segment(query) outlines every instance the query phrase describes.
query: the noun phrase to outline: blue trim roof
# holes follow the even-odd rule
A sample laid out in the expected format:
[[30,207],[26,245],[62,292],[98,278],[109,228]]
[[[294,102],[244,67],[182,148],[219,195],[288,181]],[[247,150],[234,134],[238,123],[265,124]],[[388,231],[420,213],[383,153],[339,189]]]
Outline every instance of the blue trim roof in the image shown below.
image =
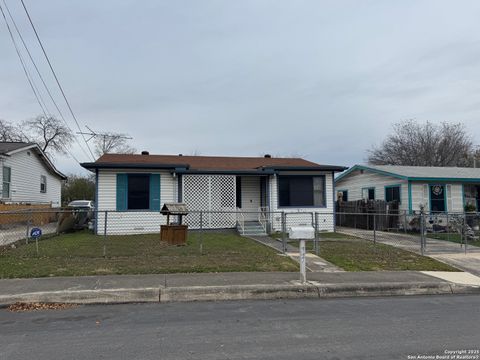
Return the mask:
[[[380,169],[374,166],[362,165],[355,165],[348,170],[340,174],[335,180],[336,184],[351,173],[358,170],[363,170],[371,172],[404,180],[413,181],[426,181],[449,182],[465,182],[476,183],[480,182],[480,169],[466,168],[444,168],[445,172],[452,173],[452,171],[456,171],[461,174],[465,172],[473,172],[478,169],[479,177],[463,177],[447,176],[443,177],[435,176],[413,176],[402,174],[395,172],[395,169],[407,169],[413,172],[417,167],[421,173],[422,172],[428,171],[429,167],[418,167],[408,166],[410,167],[393,166],[387,170],[388,166],[383,166],[384,169]],[[433,168],[437,174],[443,170],[439,167],[431,167],[433,173]]]

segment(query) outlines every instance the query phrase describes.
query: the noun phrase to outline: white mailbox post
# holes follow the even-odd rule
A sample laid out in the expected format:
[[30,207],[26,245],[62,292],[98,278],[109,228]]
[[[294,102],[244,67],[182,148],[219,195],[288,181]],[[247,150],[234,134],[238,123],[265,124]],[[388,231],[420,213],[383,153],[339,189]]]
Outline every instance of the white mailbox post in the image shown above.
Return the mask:
[[306,258],[305,260],[306,253],[305,244],[305,240],[311,240],[315,239],[315,229],[311,226],[294,226],[289,229],[289,238],[292,240],[299,240],[299,246],[300,268],[300,280],[302,283],[306,283]]

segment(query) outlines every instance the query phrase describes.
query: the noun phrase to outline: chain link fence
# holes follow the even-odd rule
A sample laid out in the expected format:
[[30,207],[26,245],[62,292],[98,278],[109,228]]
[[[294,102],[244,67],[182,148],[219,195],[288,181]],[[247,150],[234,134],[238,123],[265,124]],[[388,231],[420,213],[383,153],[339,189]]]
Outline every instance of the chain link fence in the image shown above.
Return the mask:
[[480,213],[423,213],[409,214],[405,212],[383,214],[373,213],[336,213],[336,231],[342,233],[369,240],[424,254],[465,252],[469,251],[476,252],[480,249],[479,234]]
[[[475,252],[480,250],[480,213],[470,213],[409,214],[402,212],[385,214],[379,213],[341,213],[310,211],[297,212],[289,211],[278,211],[274,212],[263,209],[259,211],[190,211],[183,219],[183,224],[188,226],[190,236],[194,238],[198,252],[204,252],[204,239],[213,231],[252,237],[266,237],[281,242],[281,249],[285,252],[289,243],[288,232],[292,226],[308,226],[314,228],[315,238],[311,243],[312,248],[317,254],[321,253],[322,241],[348,241],[359,240],[388,245],[406,250],[424,254],[439,252]],[[33,228],[40,228],[42,233],[36,248],[32,250],[41,255],[42,247],[48,246],[49,239],[58,239],[60,234],[65,236],[54,244],[59,256],[83,255],[88,256],[127,256],[135,251],[146,255],[159,253],[168,245],[160,241],[160,227],[166,224],[166,217],[159,212],[131,211],[94,211],[67,209],[51,209],[47,210],[21,210],[0,212],[0,249],[16,248],[28,244],[36,239],[30,235]],[[174,215],[170,217],[171,223],[179,223],[179,217]],[[75,241],[83,241],[84,246],[76,246]],[[137,248],[133,251],[132,244]]]

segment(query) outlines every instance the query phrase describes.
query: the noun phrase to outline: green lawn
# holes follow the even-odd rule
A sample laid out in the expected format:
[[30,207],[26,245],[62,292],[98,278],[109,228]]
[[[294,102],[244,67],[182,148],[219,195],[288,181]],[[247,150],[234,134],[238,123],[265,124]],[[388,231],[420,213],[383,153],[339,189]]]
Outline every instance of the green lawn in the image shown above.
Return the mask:
[[[450,234],[444,233],[428,233],[427,237],[433,239],[444,240],[457,243],[462,243],[461,235],[457,233],[448,233]],[[475,241],[471,240],[467,240],[467,246],[473,245],[474,246],[479,246],[480,248],[480,239]]]
[[[431,258],[393,247],[389,245],[381,244],[357,238],[347,235],[335,233],[328,233],[328,236],[321,237],[319,244],[320,250],[319,256],[347,271],[401,271],[405,270],[422,271],[459,271],[459,270]],[[309,241],[306,245],[307,251],[313,252],[313,242]],[[294,246],[298,246],[298,242],[288,242]]]
[[458,271],[457,269],[428,257],[419,255],[412,252],[405,251],[388,245],[380,244],[374,244],[370,241],[358,240],[345,240],[343,241],[322,241],[320,244],[320,256],[326,260],[342,268],[347,271],[392,271],[403,270],[426,271]]
[[274,250],[232,233],[203,233],[203,255],[199,250],[199,233],[190,232],[186,246],[168,246],[159,240],[159,234],[122,236],[109,236],[106,243],[107,258],[103,258],[103,237],[93,235],[88,232],[76,232],[78,233],[65,234],[39,242],[39,256],[37,256],[34,243],[19,246],[15,249],[5,248],[0,251],[0,278],[101,275],[106,274],[138,274],[192,272],[274,271],[297,271],[298,267],[295,262],[286,257],[278,255]]

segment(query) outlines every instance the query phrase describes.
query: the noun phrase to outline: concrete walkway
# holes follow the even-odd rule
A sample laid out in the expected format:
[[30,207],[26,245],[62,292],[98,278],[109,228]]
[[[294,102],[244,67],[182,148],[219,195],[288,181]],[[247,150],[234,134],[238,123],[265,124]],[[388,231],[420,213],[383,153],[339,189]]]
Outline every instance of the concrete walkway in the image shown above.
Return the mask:
[[418,272],[408,271],[399,272],[340,272],[336,273],[316,272],[307,274],[307,283],[303,284],[299,283],[299,274],[290,272],[246,273],[157,274],[153,275],[117,275],[74,277],[63,277],[28,279],[0,279],[0,305],[7,305],[16,302],[50,302],[95,303],[161,302],[188,301],[293,298],[314,298],[363,296],[413,295],[467,293],[480,293],[480,287],[456,283]]
[[[426,250],[424,255],[435,259],[464,271],[470,272],[475,275],[480,275],[480,248],[473,246],[467,246],[467,251],[465,254],[465,249],[458,244],[450,241],[427,238]],[[392,246],[416,253],[421,255],[420,242],[420,236],[409,235],[407,234],[376,231],[375,241],[380,243]],[[337,232],[366,240],[373,241],[374,237],[372,230],[368,230],[338,227]]]
[[[315,272],[344,272],[344,270],[331,263],[324,259],[314,254],[307,252],[306,257],[306,266],[308,271]],[[249,238],[262,244],[270,247],[276,250],[281,253],[283,252],[282,243],[281,239],[275,239],[268,236],[248,236]],[[285,255],[288,256],[297,262],[301,261],[300,260],[299,249],[287,243],[287,251]]]

